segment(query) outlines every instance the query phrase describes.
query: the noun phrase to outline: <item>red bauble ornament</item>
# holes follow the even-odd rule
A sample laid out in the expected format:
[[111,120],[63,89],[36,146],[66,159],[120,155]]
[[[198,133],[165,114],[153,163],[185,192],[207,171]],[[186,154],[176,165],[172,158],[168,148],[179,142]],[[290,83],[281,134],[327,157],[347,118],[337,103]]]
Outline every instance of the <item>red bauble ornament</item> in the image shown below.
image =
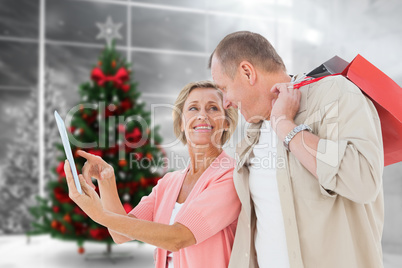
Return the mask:
[[66,227],[63,225],[61,225],[60,228],[60,232],[64,234],[66,231]]
[[128,213],[134,208],[130,205],[132,204],[126,203],[124,205],[123,203],[124,210],[125,208],[126,213]]
[[66,177],[64,170],[64,163],[66,162],[61,161],[58,166],[57,165],[56,171],[59,175],[59,178],[63,178]]
[[57,230],[59,227],[59,223],[55,220],[54,219],[51,223],[51,226],[52,228]]
[[111,63],[111,67],[114,68],[116,67],[116,62],[114,59]]
[[71,223],[71,216],[68,214],[66,214],[63,218],[63,220],[69,223]]
[[143,153],[139,152],[138,153],[134,153],[135,160],[140,161],[143,157]]
[[120,104],[121,108],[123,111],[124,112],[132,107],[132,102],[128,99],[127,98],[123,100],[123,102],[122,100]]
[[119,166],[122,167],[126,166],[127,165],[127,161],[125,159],[121,159],[120,161],[119,159]]
[[121,88],[124,92],[128,92],[130,89],[130,85],[129,84],[125,84],[121,86]]
[[111,156],[116,155],[118,151],[118,147],[117,146],[113,146],[115,147],[112,147],[108,149],[107,148],[106,154],[111,155]]
[[104,227],[99,227],[101,228],[91,229],[89,232],[91,237],[95,239],[96,240],[103,240],[109,236],[109,234],[108,230]]
[[59,187],[55,187],[53,191],[56,199],[57,200],[61,203],[71,203],[72,201],[69,197],[65,190],[63,188]]
[[87,120],[87,123],[90,124],[94,123],[97,119],[98,114],[97,111],[93,111],[90,116]]
[[103,151],[101,150],[91,149],[87,151],[88,153],[102,157],[103,155]]
[[154,159],[153,158],[153,155],[152,154],[148,152],[146,155],[146,157],[150,160]]
[[131,133],[127,133],[126,136],[126,140],[131,143],[136,143],[140,141],[142,136],[142,134],[139,128],[137,126],[136,129],[135,127]]
[[162,178],[158,177],[155,177],[157,178],[153,178],[153,186],[157,185],[158,181]]
[[145,188],[146,187],[148,186],[148,182],[147,179],[146,179],[143,177],[141,177],[140,181],[140,185]]
[[132,195],[136,193],[138,189],[139,185],[139,182],[132,182],[130,186],[129,184],[129,194]]
[[60,207],[56,206],[55,206],[52,208],[55,213],[58,213],[60,211]]
[[80,254],[84,254],[85,250],[84,247],[79,247],[78,250],[79,255]]
[[105,118],[107,118],[114,115],[116,111],[115,109],[111,110],[109,109],[105,109]]

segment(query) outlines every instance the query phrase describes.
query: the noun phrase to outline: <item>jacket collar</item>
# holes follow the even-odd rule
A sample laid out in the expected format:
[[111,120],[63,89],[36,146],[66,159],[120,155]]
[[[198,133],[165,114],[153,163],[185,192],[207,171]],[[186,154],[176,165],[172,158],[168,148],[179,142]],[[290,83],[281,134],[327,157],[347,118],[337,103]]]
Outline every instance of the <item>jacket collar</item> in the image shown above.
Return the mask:
[[236,152],[236,171],[238,171],[244,165],[246,161],[249,157],[255,144],[259,142],[258,141],[260,136],[260,129],[262,125],[263,121],[261,121],[257,123],[251,123],[248,128],[247,130],[247,134],[246,138],[242,140],[239,147],[237,147]]
[[[298,114],[302,112],[306,111],[307,107],[307,99],[309,86],[307,85],[299,88],[299,89],[302,93],[301,95],[301,99],[299,109],[297,113]],[[296,80],[300,77],[304,76],[304,74],[302,73],[300,73],[294,76],[295,81]]]

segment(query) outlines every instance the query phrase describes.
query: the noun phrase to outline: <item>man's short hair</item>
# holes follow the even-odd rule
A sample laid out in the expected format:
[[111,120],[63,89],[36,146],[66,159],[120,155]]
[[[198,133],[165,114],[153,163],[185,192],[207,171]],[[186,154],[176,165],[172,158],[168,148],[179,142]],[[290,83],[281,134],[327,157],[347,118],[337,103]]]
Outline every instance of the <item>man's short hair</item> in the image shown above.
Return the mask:
[[220,42],[210,57],[209,62],[209,68],[211,68],[212,60],[214,54],[218,58],[225,73],[227,75],[233,79],[235,75],[238,65],[244,60],[248,61],[255,66],[260,68],[268,72],[275,72],[282,70],[286,72],[286,68],[281,58],[268,40],[259,34],[247,31],[238,31],[240,32],[235,32],[228,35]]

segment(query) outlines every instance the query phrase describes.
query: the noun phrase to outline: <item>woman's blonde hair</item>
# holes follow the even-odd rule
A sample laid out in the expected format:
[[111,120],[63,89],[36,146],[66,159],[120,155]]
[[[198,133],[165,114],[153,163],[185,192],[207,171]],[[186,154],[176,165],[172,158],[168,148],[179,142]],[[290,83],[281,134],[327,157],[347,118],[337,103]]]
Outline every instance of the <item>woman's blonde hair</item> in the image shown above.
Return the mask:
[[[205,81],[192,82],[185,85],[179,94],[175,102],[173,112],[173,124],[174,132],[177,138],[181,140],[183,144],[187,145],[187,140],[184,134],[181,130],[182,116],[184,104],[188,97],[191,91],[198,88],[211,88],[216,89],[223,102],[223,97],[222,93],[218,88],[212,81],[204,80]],[[230,138],[237,126],[238,114],[237,109],[230,107],[229,109],[225,109],[225,118],[229,125],[228,131],[223,131],[221,139],[221,145],[224,145]]]

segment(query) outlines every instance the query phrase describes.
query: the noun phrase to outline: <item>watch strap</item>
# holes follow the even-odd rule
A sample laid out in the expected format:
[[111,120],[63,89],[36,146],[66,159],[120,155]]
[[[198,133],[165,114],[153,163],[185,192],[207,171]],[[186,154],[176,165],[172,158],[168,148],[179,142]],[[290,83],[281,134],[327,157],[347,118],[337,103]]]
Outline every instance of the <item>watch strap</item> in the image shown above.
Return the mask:
[[289,146],[290,141],[294,138],[296,134],[302,131],[306,130],[310,132],[312,132],[312,130],[308,125],[304,124],[301,124],[297,126],[292,130],[291,130],[285,138],[283,142],[283,144],[286,149],[286,150],[290,151]]

